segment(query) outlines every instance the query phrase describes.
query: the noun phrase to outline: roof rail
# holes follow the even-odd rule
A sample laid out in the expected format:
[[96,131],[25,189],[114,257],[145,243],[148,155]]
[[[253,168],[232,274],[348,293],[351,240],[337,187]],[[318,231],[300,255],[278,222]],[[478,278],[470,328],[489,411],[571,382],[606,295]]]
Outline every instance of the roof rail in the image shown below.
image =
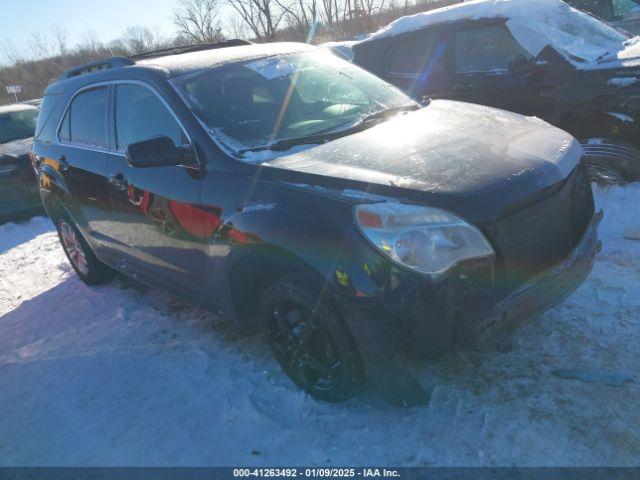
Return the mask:
[[133,60],[127,57],[110,57],[112,58],[98,60],[79,65],[64,72],[58,79],[59,80],[66,79],[93,72],[113,68],[118,68],[135,64]]
[[129,58],[134,61],[184,53],[199,51],[210,50],[238,46],[251,45],[253,42],[241,39],[231,39],[215,43],[206,43],[193,45],[170,47],[141,53],[132,55]]

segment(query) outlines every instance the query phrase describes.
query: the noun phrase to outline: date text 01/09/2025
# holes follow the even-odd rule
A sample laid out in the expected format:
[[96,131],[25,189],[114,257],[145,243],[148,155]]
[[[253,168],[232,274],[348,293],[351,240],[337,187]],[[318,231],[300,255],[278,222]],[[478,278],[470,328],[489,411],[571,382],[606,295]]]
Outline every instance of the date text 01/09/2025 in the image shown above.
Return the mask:
[[298,477],[305,478],[352,478],[356,477],[371,478],[397,478],[401,476],[397,470],[384,468],[306,468],[302,469],[296,468],[239,468],[233,470],[233,477],[254,477],[258,478],[279,477],[285,477],[294,478]]

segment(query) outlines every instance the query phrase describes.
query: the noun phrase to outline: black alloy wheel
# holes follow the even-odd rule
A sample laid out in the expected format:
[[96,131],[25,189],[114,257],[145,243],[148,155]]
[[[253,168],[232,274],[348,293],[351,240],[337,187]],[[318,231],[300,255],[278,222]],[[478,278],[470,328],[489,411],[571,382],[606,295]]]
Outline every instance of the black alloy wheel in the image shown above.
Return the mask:
[[334,402],[343,401],[356,394],[362,382],[362,370],[359,357],[348,330],[329,308],[299,282],[286,280],[266,289],[262,299],[262,308],[266,315],[266,323],[269,343],[272,353],[284,371],[300,387],[318,399]]

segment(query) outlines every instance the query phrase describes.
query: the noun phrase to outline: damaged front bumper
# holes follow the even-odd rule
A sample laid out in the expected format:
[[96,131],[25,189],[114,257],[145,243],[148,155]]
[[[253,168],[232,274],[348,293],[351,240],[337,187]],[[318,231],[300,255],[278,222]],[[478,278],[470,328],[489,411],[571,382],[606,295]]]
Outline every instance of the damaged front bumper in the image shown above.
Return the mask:
[[470,346],[483,350],[491,348],[503,348],[508,344],[515,333],[529,321],[535,318],[548,309],[560,303],[578,288],[590,273],[597,253],[601,250],[601,243],[598,239],[598,226],[603,217],[602,211],[595,214],[579,242],[568,256],[555,266],[538,274],[519,287],[506,298],[497,303],[490,315],[472,325],[466,324],[466,327],[471,329],[471,335],[467,336],[470,340]]
[[460,272],[441,282],[434,282],[416,275],[406,278],[390,296],[375,299],[360,298],[355,301],[340,302],[342,313],[349,326],[363,356],[373,365],[383,371],[397,353],[408,350],[422,356],[430,356],[451,350],[455,344],[479,350],[504,349],[519,329],[548,309],[560,303],[580,286],[592,269],[596,254],[601,250],[601,243],[598,239],[598,227],[603,215],[600,211],[594,215],[579,240],[569,254],[553,266],[530,278],[506,296],[498,298]]

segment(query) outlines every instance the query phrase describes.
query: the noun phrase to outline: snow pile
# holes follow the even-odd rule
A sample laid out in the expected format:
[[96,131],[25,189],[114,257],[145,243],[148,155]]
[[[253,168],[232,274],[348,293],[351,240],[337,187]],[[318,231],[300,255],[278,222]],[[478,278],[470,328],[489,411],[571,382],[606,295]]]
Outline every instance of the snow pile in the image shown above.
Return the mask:
[[[414,365],[418,380],[432,392],[429,406],[402,410],[365,396],[340,405],[319,403],[301,392],[283,375],[258,337],[240,337],[211,314],[173,300],[169,294],[118,279],[92,289],[79,282],[69,267],[48,220],[39,218],[23,224],[0,226],[0,421],[0,465],[159,465],[329,465],[540,466],[637,466],[640,440],[639,380],[640,336],[640,241],[624,240],[625,228],[640,223],[640,185],[596,191],[598,207],[606,210],[600,233],[604,247],[589,278],[577,292],[519,333],[512,351],[506,354],[480,354],[457,350],[434,362]],[[635,380],[618,387],[559,378],[553,371],[582,370],[636,375]]]
[[25,111],[32,110],[37,110],[37,108],[31,105],[27,104],[11,104],[9,105],[4,105],[0,106],[0,114],[12,113]]
[[455,21],[491,18],[504,18],[508,28],[524,49],[535,57],[548,45],[553,46],[578,68],[612,68],[611,62],[623,63],[636,58],[640,53],[640,45],[637,39],[630,40],[621,33],[595,18],[568,5],[560,0],[473,0],[458,4],[401,18],[378,31],[362,42],[363,43],[382,38],[398,35],[432,26]]

